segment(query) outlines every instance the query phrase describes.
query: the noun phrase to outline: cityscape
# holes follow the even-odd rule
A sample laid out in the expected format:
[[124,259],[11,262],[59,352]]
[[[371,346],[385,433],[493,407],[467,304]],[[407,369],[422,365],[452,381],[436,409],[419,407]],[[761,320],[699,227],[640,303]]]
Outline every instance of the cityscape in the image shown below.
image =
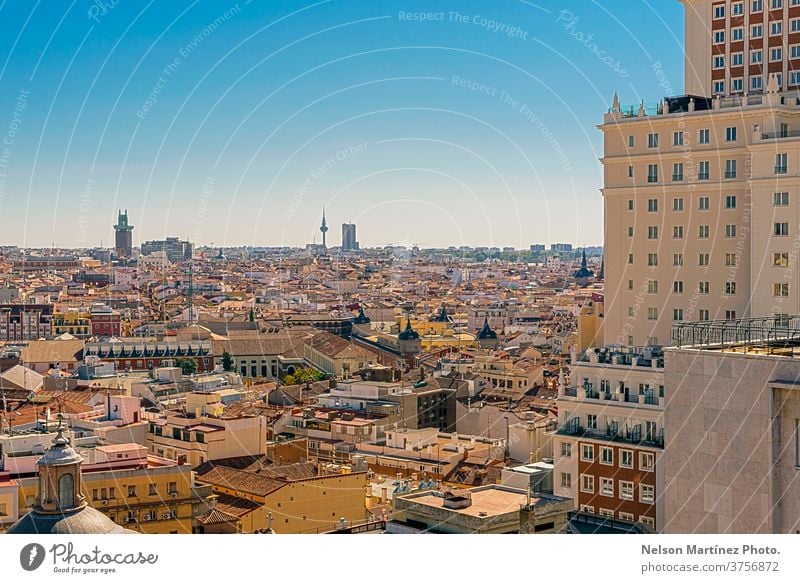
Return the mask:
[[[0,534],[501,534],[800,535],[800,275],[800,1],[790,0],[667,0],[663,9],[675,46],[647,45],[649,62],[637,64],[623,56],[649,40],[627,36],[603,46],[599,11],[607,17],[619,7],[516,7],[509,13],[474,4],[475,14],[410,5],[257,7],[250,2],[204,9],[196,26],[173,32],[177,48],[151,45],[166,62],[156,83],[135,80],[145,92],[120,105],[136,112],[129,144],[115,117],[119,98],[106,88],[114,113],[81,122],[102,133],[96,144],[60,119],[57,140],[26,131],[45,110],[33,76],[55,74],[44,52],[21,91],[0,71],[0,123],[10,122],[0,150]],[[310,33],[300,25],[271,26],[304,11],[321,10],[319,29],[385,19],[371,41],[425,43],[422,26],[458,27],[499,44],[531,42],[533,30],[522,12],[539,9],[551,33],[599,78],[603,104],[585,112],[579,92],[553,63],[535,69],[558,99],[577,103],[567,116],[586,135],[568,138],[521,87],[457,69],[461,54],[422,64],[388,56],[353,39],[353,55],[372,61],[359,69],[331,47],[324,81],[308,62],[300,74],[271,68],[257,90],[251,78],[227,78],[207,53],[264,25],[283,47]],[[443,122],[458,109],[423,91],[369,86],[411,80],[441,83],[499,113],[492,137]],[[90,29],[121,26],[132,18],[123,2],[88,3]],[[627,548],[646,573],[678,570],[648,555],[670,553],[657,537]],[[179,98],[224,90],[204,119],[183,118]],[[777,557],[751,557],[753,572],[785,571]],[[307,127],[291,125],[306,105],[326,100]],[[181,76],[195,70],[222,76],[191,88]],[[533,166],[530,184],[504,166],[524,159]],[[272,92],[276,109],[266,113],[248,101]],[[214,117],[227,94],[247,96],[224,106],[233,121]],[[535,147],[504,132],[536,133]],[[337,90],[367,93],[342,104]],[[356,71],[335,90],[341,67]],[[781,554],[745,545],[741,554]],[[57,118],[80,103],[54,106]],[[154,130],[163,141],[137,143]],[[20,563],[34,571],[35,550]],[[86,95],[96,114],[99,97]]]

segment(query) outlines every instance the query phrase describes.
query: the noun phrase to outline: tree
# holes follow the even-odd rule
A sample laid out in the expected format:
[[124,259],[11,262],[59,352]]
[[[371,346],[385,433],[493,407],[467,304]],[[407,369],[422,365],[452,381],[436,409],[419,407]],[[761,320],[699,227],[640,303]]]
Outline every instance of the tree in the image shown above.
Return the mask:
[[191,375],[197,372],[197,364],[194,358],[177,358],[176,361],[176,366],[181,367],[183,375]]
[[283,377],[283,385],[305,384],[308,385],[311,383],[325,378],[325,374],[312,368],[299,368],[292,374],[288,374]]
[[233,360],[230,354],[225,350],[222,355],[222,365],[224,371],[233,371]]
[[253,310],[252,306],[249,312],[249,320],[250,322],[254,322],[255,320],[254,308]]

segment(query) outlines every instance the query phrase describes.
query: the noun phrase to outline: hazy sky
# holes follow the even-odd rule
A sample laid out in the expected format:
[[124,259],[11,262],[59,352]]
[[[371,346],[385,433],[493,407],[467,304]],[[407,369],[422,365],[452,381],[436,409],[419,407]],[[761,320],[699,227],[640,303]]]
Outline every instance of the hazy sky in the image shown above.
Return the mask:
[[319,220],[324,204],[330,228],[328,244],[339,245],[342,222],[355,221],[362,247],[387,244],[516,246],[561,241],[583,244],[602,243],[601,136],[597,129],[616,89],[624,105],[683,92],[682,8],[678,0],[546,1],[389,1],[373,0],[194,2],[0,0],[0,244],[80,246],[110,245],[118,208],[128,208],[135,242],[172,235],[214,245],[300,245],[320,239]]

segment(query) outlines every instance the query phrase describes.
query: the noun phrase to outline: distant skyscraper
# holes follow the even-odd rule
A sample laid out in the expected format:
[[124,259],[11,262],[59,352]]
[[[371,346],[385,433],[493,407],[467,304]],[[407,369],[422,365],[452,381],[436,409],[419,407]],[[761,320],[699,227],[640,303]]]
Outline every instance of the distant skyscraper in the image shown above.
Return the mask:
[[342,250],[347,251],[352,251],[360,249],[356,237],[356,224],[343,223],[342,226]]
[[323,248],[327,248],[326,239],[326,234],[329,229],[326,222],[325,210],[323,206],[323,211],[322,220],[320,228],[322,235],[322,242]]
[[118,257],[123,258],[129,258],[132,254],[132,234],[133,226],[128,224],[127,208],[125,212],[119,211],[117,224],[114,225],[115,233],[115,246]]

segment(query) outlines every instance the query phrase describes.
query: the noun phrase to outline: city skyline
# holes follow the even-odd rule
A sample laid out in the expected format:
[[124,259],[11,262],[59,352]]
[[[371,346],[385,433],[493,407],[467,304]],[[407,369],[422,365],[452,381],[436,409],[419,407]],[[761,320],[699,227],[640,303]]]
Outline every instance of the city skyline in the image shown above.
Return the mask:
[[[318,208],[328,206],[331,223],[356,222],[363,246],[384,244],[526,246],[534,233],[545,243],[568,239],[580,245],[601,243],[601,138],[592,128],[617,90],[627,104],[680,92],[680,51],[664,51],[657,59],[637,37],[680,48],[681,8],[678,3],[615,15],[596,3],[523,3],[489,7],[477,2],[443,2],[427,20],[388,2],[361,4],[321,2],[289,8],[246,4],[162,8],[156,13],[119,3],[108,9],[49,14],[19,3],[4,4],[0,26],[0,43],[10,57],[0,68],[0,140],[10,139],[0,164],[0,223],[3,244],[87,246],[111,239],[110,218],[127,206],[139,241],[173,235],[213,245],[281,244],[300,245],[319,239]],[[560,63],[541,76],[540,63]]]

